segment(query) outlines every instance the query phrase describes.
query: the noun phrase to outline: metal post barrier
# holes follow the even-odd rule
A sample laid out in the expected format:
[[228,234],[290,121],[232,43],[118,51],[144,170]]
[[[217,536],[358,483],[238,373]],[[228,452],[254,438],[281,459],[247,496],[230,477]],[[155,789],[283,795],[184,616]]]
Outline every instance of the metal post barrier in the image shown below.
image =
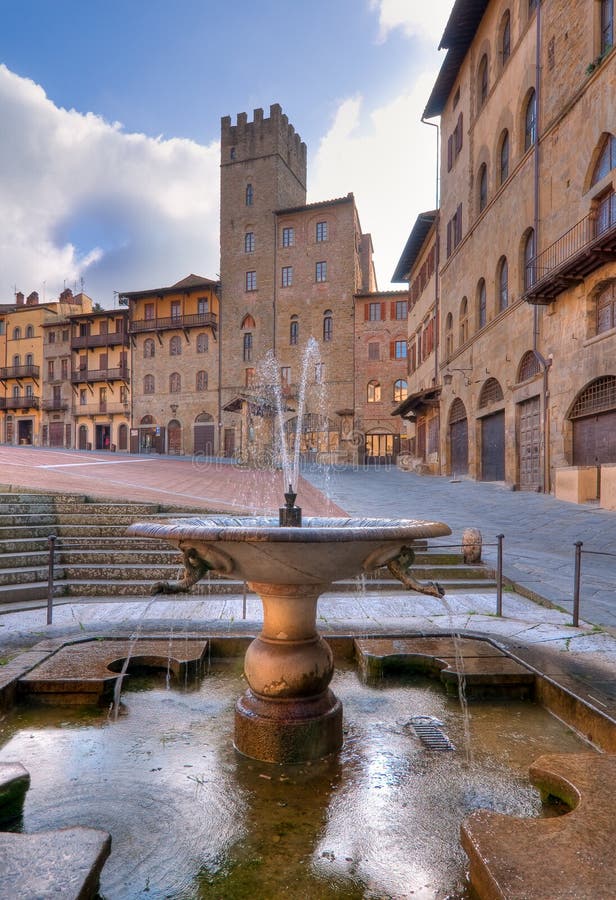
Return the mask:
[[497,604],[496,615],[500,617],[502,616],[502,604],[503,582],[503,543],[504,535],[500,533],[497,537],[498,546],[497,544]]
[[580,594],[581,572],[581,556],[583,543],[581,540],[574,543],[575,549],[574,583],[573,608],[573,626],[578,628],[579,624]]
[[47,609],[47,625],[52,624],[53,608],[54,580],[54,569],[55,547],[56,535],[52,534],[48,536],[49,551],[48,574],[48,586]]

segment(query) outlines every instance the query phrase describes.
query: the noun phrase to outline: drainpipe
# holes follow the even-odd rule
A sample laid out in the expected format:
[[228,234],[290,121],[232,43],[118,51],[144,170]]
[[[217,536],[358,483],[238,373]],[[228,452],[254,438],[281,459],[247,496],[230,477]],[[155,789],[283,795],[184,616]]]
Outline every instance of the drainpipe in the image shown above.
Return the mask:
[[[542,89],[541,74],[541,3],[538,3],[536,13],[535,95],[536,109],[535,141],[534,146],[534,213],[533,222],[535,238],[534,257],[538,255],[539,242],[540,200],[539,194],[540,178],[540,118]],[[551,488],[550,481],[550,451],[548,406],[549,394],[549,369],[553,360],[546,360],[538,349],[539,333],[539,307],[535,303],[533,311],[533,350],[542,368],[543,440],[543,493],[549,493]]]
[[[440,331],[439,326],[440,292],[439,266],[440,262],[440,212],[439,208],[440,192],[440,128],[438,124],[429,121],[422,117],[421,122],[436,129],[436,158],[435,181],[435,208],[437,215],[437,221],[435,239],[435,297],[434,318],[435,322],[434,337],[434,381],[435,387],[439,382],[439,369]],[[439,451],[439,474],[442,474],[441,454]],[[439,407],[439,418],[440,416],[440,405]]]

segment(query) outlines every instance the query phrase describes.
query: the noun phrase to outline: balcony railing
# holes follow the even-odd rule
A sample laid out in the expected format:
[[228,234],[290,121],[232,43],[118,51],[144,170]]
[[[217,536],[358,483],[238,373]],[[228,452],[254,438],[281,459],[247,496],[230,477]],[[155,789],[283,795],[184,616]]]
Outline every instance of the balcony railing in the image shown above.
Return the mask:
[[0,399],[0,409],[8,410],[29,409],[40,409],[40,398],[36,396],[25,394],[20,394],[1,398]]
[[149,331],[158,331],[174,329],[180,329],[199,326],[217,328],[217,315],[213,313],[209,312],[208,313],[194,314],[162,318],[155,318],[139,320],[132,320],[129,326],[129,330],[131,334]]
[[616,195],[612,195],[609,204],[601,207],[598,214],[594,211],[588,214],[543,251],[530,260],[526,270],[526,288],[523,296],[526,301],[536,304],[546,304],[552,302],[556,296],[581,280],[608,260],[616,260]]
[[127,332],[116,332],[104,334],[72,336],[71,341],[71,349],[83,349],[122,345],[127,347],[129,342],[129,337]]
[[44,399],[42,402],[42,409],[45,411],[65,411],[69,409],[70,404],[68,400],[59,398],[60,399]]
[[18,366],[0,367],[0,380],[5,380],[11,378],[24,378],[28,377],[35,378],[39,378],[40,372],[40,367],[37,365],[22,365]]
[[128,403],[124,403],[117,401],[100,402],[87,404],[74,403],[72,411],[73,415],[78,416],[111,415],[118,414],[129,415],[130,408]]
[[128,367],[118,367],[112,368],[92,370],[88,369],[81,369],[72,371],[71,376],[71,383],[105,382],[118,380],[129,381],[129,371]]

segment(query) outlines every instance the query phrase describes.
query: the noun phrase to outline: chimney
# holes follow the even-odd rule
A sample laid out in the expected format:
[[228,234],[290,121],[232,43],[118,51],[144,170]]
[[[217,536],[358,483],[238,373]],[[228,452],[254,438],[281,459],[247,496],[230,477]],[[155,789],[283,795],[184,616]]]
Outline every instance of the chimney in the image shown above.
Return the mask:
[[27,297],[26,304],[27,306],[31,306],[38,305],[39,301],[39,297],[38,292],[34,291]]
[[15,295],[15,301],[17,306],[23,306],[25,302],[24,294],[21,292],[16,292]]

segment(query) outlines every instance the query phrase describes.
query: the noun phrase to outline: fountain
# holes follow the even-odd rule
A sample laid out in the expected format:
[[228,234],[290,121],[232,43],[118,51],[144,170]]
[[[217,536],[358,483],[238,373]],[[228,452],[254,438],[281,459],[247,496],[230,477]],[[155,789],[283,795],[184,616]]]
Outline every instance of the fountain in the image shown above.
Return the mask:
[[160,583],[155,586],[156,592],[173,593],[186,590],[207,572],[247,582],[260,598],[263,606],[263,629],[246,651],[244,670],[249,687],[237,703],[235,717],[235,746],[242,754],[265,762],[294,763],[319,758],[339,750],[342,744],[342,706],[329,687],[334,669],[332,651],[316,630],[317,599],[337,580],[369,572],[386,565],[409,586],[433,594],[441,592],[433,584],[421,585],[407,571],[413,557],[412,543],[451,532],[444,523],[406,520],[301,517],[301,510],[295,506],[295,494],[290,483],[278,520],[271,517],[210,516],[172,520],[165,523],[135,523],[127,533],[172,541],[184,554],[187,575],[176,584]]

